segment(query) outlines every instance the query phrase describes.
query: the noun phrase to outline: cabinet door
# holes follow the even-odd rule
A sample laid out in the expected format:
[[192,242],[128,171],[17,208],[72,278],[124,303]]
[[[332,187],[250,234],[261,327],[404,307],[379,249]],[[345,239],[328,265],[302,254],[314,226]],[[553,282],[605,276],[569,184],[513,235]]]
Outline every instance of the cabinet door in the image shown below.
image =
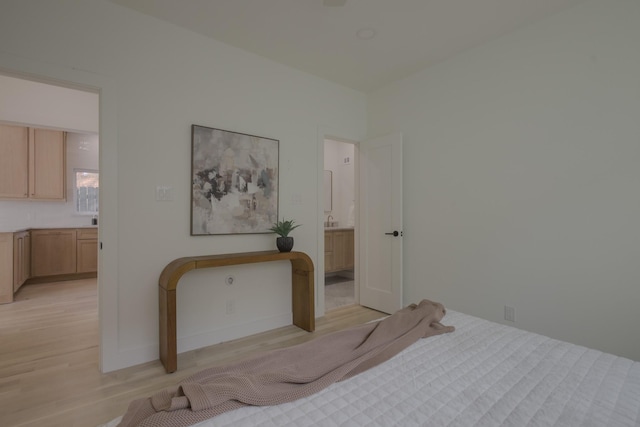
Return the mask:
[[77,240],[77,273],[82,273],[97,272],[98,265],[97,264],[98,259],[97,252],[98,242],[97,244],[97,239],[86,239],[80,240]]
[[14,254],[13,283],[13,289],[16,293],[20,287],[24,284],[26,280],[30,278],[30,231],[24,231],[22,232],[18,232],[14,234]]
[[30,232],[28,231],[24,233],[23,242],[23,254],[22,258],[23,262],[23,271],[22,275],[23,277],[23,283],[31,277],[31,241]]
[[14,253],[13,248],[13,244],[14,238],[13,233],[0,233],[0,303],[9,303],[13,301],[13,257]]
[[30,198],[53,200],[65,200],[65,132],[41,129],[31,129],[30,148],[29,188]]
[[353,269],[355,266],[355,256],[354,235],[354,231],[345,231],[345,269]]
[[32,277],[36,277],[66,274],[74,274],[76,270],[76,233],[75,229],[61,229],[59,230],[32,230],[31,235],[31,269]]
[[13,267],[13,291],[16,292],[20,287],[23,284],[24,262],[23,258],[24,254],[24,237],[22,233],[14,233],[14,241],[13,248],[14,252],[13,259],[14,262]]
[[28,166],[29,162],[28,141],[28,127],[0,125],[0,198],[28,198]]
[[332,272],[334,269],[334,265],[333,242],[333,232],[325,231],[324,236],[325,265],[325,272]]
[[337,231],[333,233],[334,235],[334,270],[344,270],[346,267],[346,256],[345,233],[342,231]]

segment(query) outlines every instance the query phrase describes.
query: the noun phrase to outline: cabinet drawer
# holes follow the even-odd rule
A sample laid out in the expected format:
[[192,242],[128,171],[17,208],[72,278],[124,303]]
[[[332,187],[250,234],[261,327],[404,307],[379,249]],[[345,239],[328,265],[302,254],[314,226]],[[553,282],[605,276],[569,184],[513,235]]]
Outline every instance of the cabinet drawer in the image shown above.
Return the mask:
[[77,240],[97,239],[98,237],[98,229],[96,228],[90,228],[84,229],[77,229]]

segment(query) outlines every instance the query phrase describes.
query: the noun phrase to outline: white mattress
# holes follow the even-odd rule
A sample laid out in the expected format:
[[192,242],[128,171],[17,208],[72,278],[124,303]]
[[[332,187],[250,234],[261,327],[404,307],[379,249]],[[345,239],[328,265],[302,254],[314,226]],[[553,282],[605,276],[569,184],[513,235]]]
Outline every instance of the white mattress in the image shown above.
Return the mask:
[[[640,426],[640,363],[455,312],[449,310],[442,323],[456,326],[456,332],[420,340],[387,362],[344,382],[337,383],[317,394],[291,403],[268,407],[248,407],[227,413],[195,425],[199,427],[233,426],[237,427],[264,426],[282,427],[321,426],[604,426]],[[119,423],[117,418],[104,426],[112,427]]]

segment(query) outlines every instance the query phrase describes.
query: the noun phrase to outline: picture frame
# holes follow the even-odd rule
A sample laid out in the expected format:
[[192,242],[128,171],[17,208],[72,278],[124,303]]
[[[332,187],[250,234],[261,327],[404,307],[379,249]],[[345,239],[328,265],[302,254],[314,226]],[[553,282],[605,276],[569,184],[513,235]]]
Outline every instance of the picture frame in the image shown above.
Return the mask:
[[192,236],[209,235],[248,234],[270,233],[269,229],[278,218],[279,176],[279,140],[192,124],[191,133],[192,145],[191,168],[191,222],[190,227]]

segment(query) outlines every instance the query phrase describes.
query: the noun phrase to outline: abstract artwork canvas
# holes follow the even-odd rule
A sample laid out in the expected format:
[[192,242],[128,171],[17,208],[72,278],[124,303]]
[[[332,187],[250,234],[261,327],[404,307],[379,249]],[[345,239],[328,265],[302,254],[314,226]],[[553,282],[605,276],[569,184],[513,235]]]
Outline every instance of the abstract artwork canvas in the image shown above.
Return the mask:
[[191,235],[243,234],[254,233],[270,233],[269,229],[278,218],[278,185],[279,141],[274,139],[228,131],[196,125],[192,125],[192,186],[191,209]]

